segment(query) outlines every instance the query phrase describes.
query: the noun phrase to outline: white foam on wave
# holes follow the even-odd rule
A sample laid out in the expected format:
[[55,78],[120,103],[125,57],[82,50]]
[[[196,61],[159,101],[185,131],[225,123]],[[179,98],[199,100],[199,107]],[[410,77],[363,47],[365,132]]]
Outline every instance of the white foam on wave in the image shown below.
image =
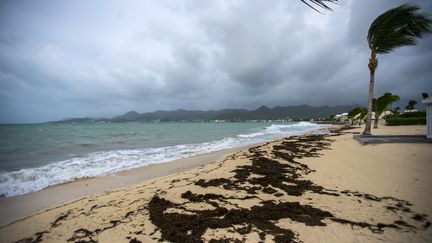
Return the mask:
[[21,169],[17,171],[7,172],[0,172],[0,194],[9,197],[28,193],[38,191],[50,186],[75,180],[79,178],[99,176],[153,164],[162,163],[184,158],[200,154],[257,143],[280,137],[308,132],[321,126],[316,124],[305,122],[293,124],[273,124],[265,128],[261,131],[248,134],[241,134],[236,137],[225,138],[220,140],[196,144],[186,144],[166,147],[108,151],[90,153],[84,157],[81,157],[60,161],[50,163],[41,167]]
[[238,135],[238,137],[245,138],[250,138],[266,136],[269,137],[273,137],[278,134],[283,135],[288,135],[293,134],[299,132],[306,132],[310,130],[308,129],[316,129],[318,125],[314,123],[306,122],[298,122],[300,123],[290,124],[273,124],[267,127],[261,131],[247,134],[242,134]]

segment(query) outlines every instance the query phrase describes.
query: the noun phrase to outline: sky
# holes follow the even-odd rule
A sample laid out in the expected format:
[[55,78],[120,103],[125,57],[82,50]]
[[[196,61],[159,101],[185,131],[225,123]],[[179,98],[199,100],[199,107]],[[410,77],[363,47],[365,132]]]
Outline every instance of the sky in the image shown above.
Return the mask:
[[[112,117],[128,111],[148,112],[158,110],[193,109],[201,110],[231,108],[255,109],[263,104],[270,107],[307,104],[312,106],[366,104],[369,81],[368,59],[370,54],[366,38],[369,26],[376,17],[387,10],[407,2],[420,6],[423,12],[432,15],[432,1],[368,0],[345,0],[341,5],[332,5],[333,11],[316,12],[299,1],[275,0],[219,0],[107,1],[69,0],[47,1],[1,0],[0,5],[0,123],[33,123],[72,117]],[[401,96],[400,108],[404,107],[409,99],[421,100],[421,93],[426,92],[432,95],[432,36],[417,41],[419,45],[400,48],[389,54],[379,55],[379,65],[376,73],[375,96],[390,92]]]

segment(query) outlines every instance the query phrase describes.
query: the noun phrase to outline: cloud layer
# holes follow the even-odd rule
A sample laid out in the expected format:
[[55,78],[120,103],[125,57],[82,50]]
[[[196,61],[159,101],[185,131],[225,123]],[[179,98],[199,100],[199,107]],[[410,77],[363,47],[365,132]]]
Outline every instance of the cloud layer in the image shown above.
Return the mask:
[[[80,116],[110,117],[129,110],[142,112],[160,109],[192,109],[255,108],[263,104],[270,106],[307,104],[314,105],[362,104],[366,102],[369,75],[367,65],[369,54],[366,37],[369,26],[373,19],[388,9],[400,5],[404,1],[376,0],[350,0],[334,8],[333,12],[317,13],[298,1],[275,0],[271,2],[259,0],[207,1],[91,1],[1,1],[0,6],[0,123],[13,122],[36,122]],[[393,53],[380,56],[376,87],[377,94],[392,92],[400,95],[403,103],[412,98],[419,100],[422,92],[432,93],[432,37],[420,40],[417,46],[400,48]],[[418,0],[410,2],[417,4],[427,13],[432,13],[432,2]]]

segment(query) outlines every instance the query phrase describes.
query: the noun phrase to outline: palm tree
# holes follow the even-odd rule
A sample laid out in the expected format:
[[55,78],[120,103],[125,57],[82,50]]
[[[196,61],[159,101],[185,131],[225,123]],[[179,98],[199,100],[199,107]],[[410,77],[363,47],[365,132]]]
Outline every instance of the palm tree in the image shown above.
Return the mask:
[[365,118],[367,113],[367,109],[363,107],[358,107],[356,108],[355,108],[348,113],[348,118],[350,119],[351,123],[352,126],[354,122],[354,121],[358,121],[359,126],[361,125],[361,121]]
[[413,110],[416,108],[414,107],[417,103],[417,101],[415,100],[409,100],[407,106],[404,108],[407,110]]
[[393,113],[397,114],[401,113],[398,111],[400,111],[400,107],[399,106],[397,107],[393,110]]
[[387,11],[374,20],[369,29],[367,38],[371,54],[368,65],[370,72],[370,78],[368,104],[367,121],[363,135],[371,135],[371,123],[372,107],[374,84],[374,76],[378,63],[377,54],[383,54],[388,53],[399,47],[412,45],[416,45],[416,39],[424,36],[432,32],[431,26],[432,20],[428,17],[419,13],[420,8],[417,6],[405,4]]
[[339,0],[301,0],[302,2],[318,12],[320,12],[311,4],[314,4],[322,8],[329,10],[331,10],[331,8],[326,4],[331,3],[337,3],[341,1]]
[[374,98],[374,105],[373,103],[375,115],[374,126],[374,128],[378,128],[378,119],[380,115],[384,112],[391,103],[395,102],[400,100],[400,97],[391,93],[385,93],[385,94],[375,100]]

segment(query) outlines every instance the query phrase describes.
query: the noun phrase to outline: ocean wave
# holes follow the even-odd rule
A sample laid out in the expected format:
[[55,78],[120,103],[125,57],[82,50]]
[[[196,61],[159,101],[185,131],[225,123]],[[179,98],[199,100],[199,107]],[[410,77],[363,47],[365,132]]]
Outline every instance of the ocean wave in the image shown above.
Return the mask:
[[41,190],[47,187],[75,180],[81,178],[99,176],[153,164],[163,163],[196,155],[263,142],[280,137],[304,133],[320,127],[321,125],[305,122],[293,124],[273,124],[258,131],[247,134],[241,134],[235,137],[230,137],[215,141],[193,144],[186,144],[155,148],[150,148],[127,150],[104,151],[91,153],[85,156],[61,161],[53,162],[43,166],[35,168],[27,168],[16,171],[8,172],[0,172],[0,194],[8,197],[20,195]]
[[267,127],[260,131],[252,133],[238,135],[237,137],[246,138],[250,138],[266,136],[271,136],[279,134],[284,135],[290,135],[290,133],[301,132],[305,132],[312,128],[313,129],[317,128],[318,125],[314,123],[306,122],[298,122],[300,123],[290,124],[273,124]]

